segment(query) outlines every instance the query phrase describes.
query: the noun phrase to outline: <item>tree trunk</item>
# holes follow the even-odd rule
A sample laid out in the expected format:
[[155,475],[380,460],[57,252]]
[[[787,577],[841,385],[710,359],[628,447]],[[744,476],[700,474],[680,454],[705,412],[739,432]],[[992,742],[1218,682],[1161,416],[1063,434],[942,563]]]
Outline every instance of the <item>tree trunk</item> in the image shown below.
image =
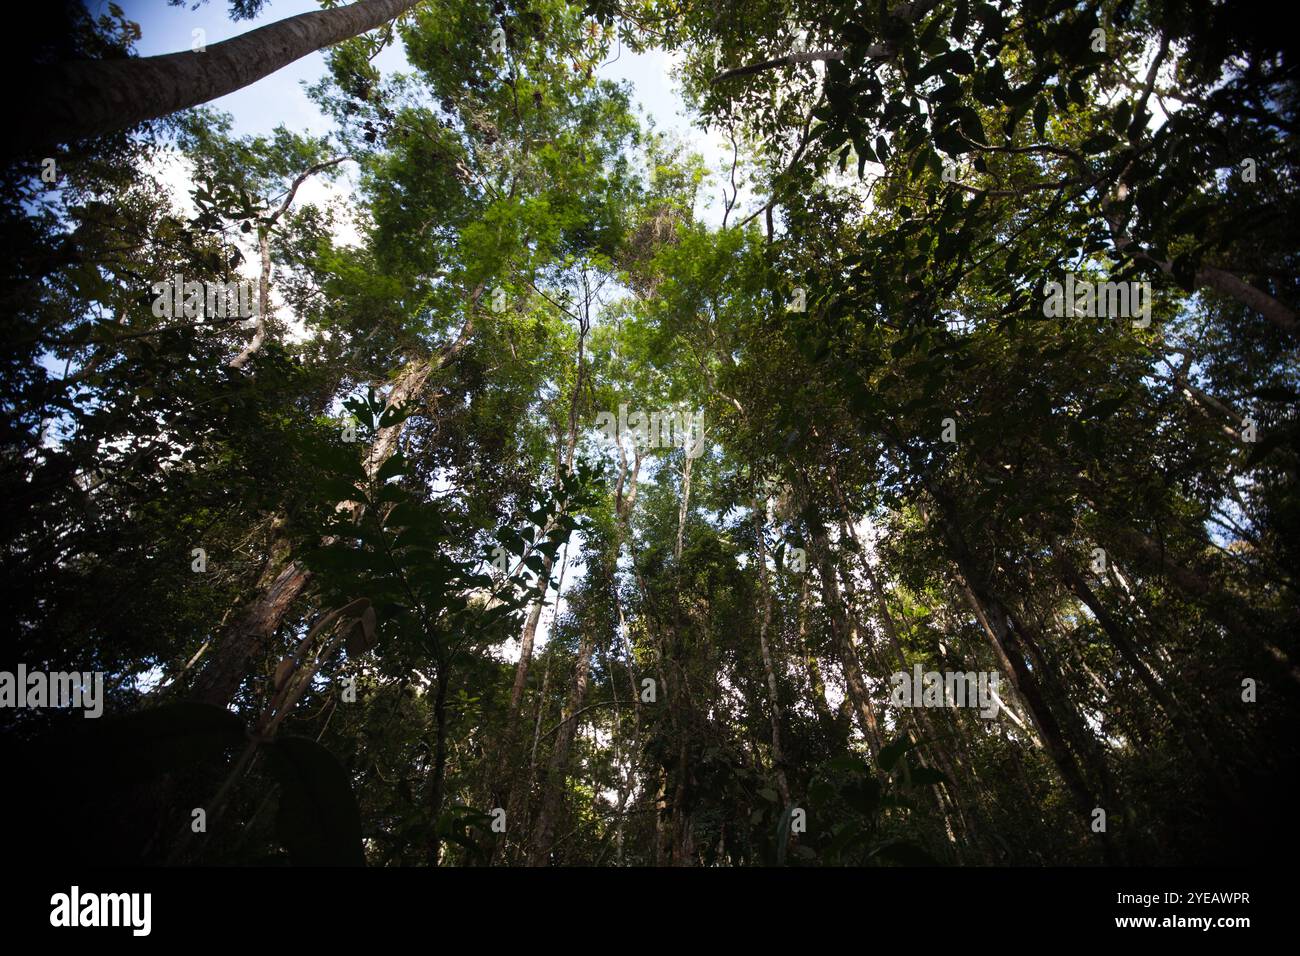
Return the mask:
[[289,550],[289,543],[281,538],[273,547],[273,557],[258,582],[258,597],[244,607],[224,631],[205,667],[199,673],[189,695],[193,699],[224,708],[232,701],[249,670],[250,660],[264,654],[286,613],[311,580],[311,572],[296,561],[282,562]]
[[674,550],[674,559],[680,561],[683,544],[684,529],[689,512],[689,507],[691,488],[692,466],[693,459],[688,454],[684,454],[682,488],[679,512],[679,521]]
[[440,662],[438,669],[434,707],[435,729],[434,754],[434,765],[430,789],[430,805],[434,826],[428,854],[428,865],[439,866],[442,838],[438,826],[445,795],[447,753],[447,725],[446,704],[450,675],[445,662]]
[[[1034,671],[1028,664],[1017,635],[1012,632],[1010,616],[1004,604],[980,572],[975,558],[960,528],[952,517],[955,508],[950,497],[927,480],[926,487],[937,507],[939,526],[956,567],[956,582],[988,639],[1004,673],[1024,702],[1033,725],[1073,799],[1080,823],[1086,832],[1091,833],[1092,814],[1097,805],[1083,774],[1049,705]],[[1107,864],[1115,863],[1115,852],[1109,834],[1104,831],[1097,835]],[[928,517],[930,510],[923,503],[922,514]]]
[[810,542],[813,546],[820,576],[824,602],[830,621],[834,645],[840,658],[848,696],[874,760],[883,745],[879,724],[870,697],[856,649],[853,643],[830,553],[826,532],[819,519],[813,514],[809,519]]
[[[1161,544],[1140,530],[1120,526],[1116,531],[1116,536],[1123,546],[1160,570],[1178,589],[1201,605],[1209,617],[1229,632],[1247,640],[1261,649],[1275,668],[1279,677],[1285,677],[1290,683],[1300,685],[1300,667],[1293,662],[1290,655],[1260,630],[1254,620],[1254,610],[1243,600],[1218,585],[1203,574],[1176,561]],[[1294,694],[1294,688],[1284,683],[1283,689]]]
[[[297,561],[289,561],[287,565],[272,565],[258,582],[258,595],[235,617],[222,634],[207,665],[199,674],[190,695],[194,699],[224,707],[233,699],[247,673],[250,660],[264,654],[289,609],[311,580],[311,571]],[[403,403],[417,393],[432,369],[431,363],[424,359],[411,363],[390,392],[386,403],[389,407]],[[373,476],[396,450],[402,427],[399,423],[381,429],[363,462],[368,476]],[[341,502],[338,508],[350,510],[354,521],[360,516],[362,506],[359,502]],[[278,542],[277,551],[288,553],[288,542]]]
[[[530,607],[521,636],[520,656],[517,662],[505,724],[505,730],[498,745],[492,784],[495,791],[493,796],[507,806],[517,802],[518,784],[508,775],[508,764],[517,739],[515,727],[527,681],[538,627],[549,585]],[[578,433],[579,406],[584,375],[585,338],[589,326],[584,320],[580,326],[576,361],[577,367],[574,386],[570,395],[567,431],[562,452],[557,449],[555,470],[557,478],[571,475]],[[538,580],[549,581],[554,559],[544,554],[542,571]],[[504,847],[504,839],[499,839],[494,849],[493,860]],[[538,536],[538,542],[552,531],[549,523]],[[620,474],[620,493],[623,476]]]
[[1235,791],[1219,772],[1219,764],[1206,739],[1195,730],[1189,717],[1143,659],[1126,632],[1101,601],[1066,554],[1058,549],[1058,564],[1067,583],[1076,596],[1087,606],[1122,657],[1134,671],[1199,764],[1211,784],[1230,800],[1235,802],[1238,798]]
[[834,726],[836,718],[827,701],[825,683],[817,656],[808,645],[807,633],[808,575],[806,569],[801,575],[798,620],[800,647],[804,660],[813,707],[820,723],[827,731]]
[[587,690],[591,658],[594,648],[594,643],[585,630],[580,644],[574,676],[562,720],[556,731],[556,737],[543,786],[542,799],[528,859],[528,866],[547,866],[553,841],[555,824],[563,798],[564,784],[567,774],[570,750],[576,734],[578,713],[582,708]]
[[5,125],[15,137],[9,140],[10,152],[38,152],[62,143],[123,130],[238,90],[317,50],[379,27],[413,7],[418,0],[360,0],[350,5],[293,16],[208,46],[201,52],[188,51],[144,58],[75,61],[42,69],[21,97],[10,97]]
[[788,812],[792,804],[790,789],[785,771],[785,763],[780,731],[781,713],[777,683],[768,638],[772,615],[772,604],[768,578],[764,522],[757,500],[753,507],[753,521],[756,534],[756,559],[758,564],[762,609],[759,627],[759,641],[769,695],[771,722],[772,757],[778,791],[782,801],[783,812]]
[[[834,465],[830,465],[830,480],[840,507],[840,527],[843,540],[851,540],[855,543],[867,585],[876,607],[877,619],[888,640],[901,671],[906,673],[909,668],[897,626],[889,610],[884,591],[868,561],[865,547],[852,524],[852,515],[839,484]],[[925,747],[932,752],[949,782],[934,790],[936,801],[958,860],[962,862],[961,849],[957,842],[947,807],[949,803],[956,812],[964,833],[970,834],[971,827],[962,808],[956,774],[951,761],[947,756],[925,708],[917,708],[906,711],[915,726],[919,724],[922,732],[918,735],[926,741]],[[851,605],[857,604],[851,572],[846,569],[844,576],[845,590]],[[927,765],[925,758],[921,757],[922,767]]]

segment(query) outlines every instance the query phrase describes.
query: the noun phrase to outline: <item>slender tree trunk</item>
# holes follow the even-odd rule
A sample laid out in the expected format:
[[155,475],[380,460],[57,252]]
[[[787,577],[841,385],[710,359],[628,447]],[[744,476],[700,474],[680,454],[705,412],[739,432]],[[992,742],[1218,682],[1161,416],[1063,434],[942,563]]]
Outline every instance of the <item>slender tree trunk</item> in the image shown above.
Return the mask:
[[352,158],[345,154],[313,165],[305,170],[294,179],[279,207],[258,225],[258,239],[260,263],[259,295],[255,331],[252,340],[227,365],[231,368],[242,368],[263,346],[267,337],[270,314],[269,292],[272,267],[270,251],[270,235],[276,224],[289,208],[302,184],[311,176]]
[[[1054,716],[1051,712],[1036,679],[1012,639],[1006,612],[997,600],[988,596],[981,597],[970,584],[965,574],[959,574],[959,584],[998,658],[1003,671],[1025,703],[1029,716],[1073,799],[1082,826],[1089,831],[1096,802]],[[1101,839],[1104,853],[1109,861],[1112,853],[1108,836],[1102,832]]]
[[264,345],[267,333],[267,323],[269,319],[269,290],[272,264],[270,255],[269,234],[269,225],[259,226],[259,234],[258,238],[260,261],[259,291],[255,333],[249,344],[228,363],[228,367],[237,369],[243,367]]
[[830,622],[834,644],[841,661],[848,696],[874,760],[883,746],[879,723],[862,670],[858,654],[853,642],[831,557],[825,529],[815,515],[809,515],[809,533],[819,571],[824,602]]
[[1095,782],[1100,792],[1103,805],[1109,807],[1117,806],[1118,802],[1109,767],[1102,745],[1088,725],[1061,680],[1058,665],[1047,656],[1041,631],[1030,621],[1022,600],[1015,609],[1010,609],[1010,601],[1003,600],[1003,607],[1007,609],[1007,619],[1012,628],[1014,641],[1018,644],[1033,668],[1051,711],[1055,714],[1081,764]]
[[[1011,618],[1006,607],[983,577],[964,535],[952,516],[955,509],[950,498],[928,480],[925,485],[937,507],[939,525],[956,567],[956,581],[996,655],[1002,670],[1024,702],[1037,732],[1073,799],[1084,832],[1091,833],[1092,815],[1097,803],[1050,707],[1034,671],[1029,667],[1016,635],[1012,633]],[[1107,864],[1115,862],[1115,852],[1108,831],[1097,834]],[[923,506],[922,515],[928,515],[929,509]]]
[[695,865],[694,846],[693,816],[689,809],[688,798],[694,781],[691,775],[689,756],[689,735],[678,730],[678,757],[673,808],[674,838],[672,860],[674,866],[687,867]]
[[[563,795],[563,784],[567,771],[569,753],[577,728],[577,716],[585,698],[594,643],[584,631],[580,644],[577,664],[565,712],[559,727],[542,788],[542,799],[528,860],[530,866],[546,866],[552,846],[555,821]],[[583,274],[584,294],[583,311],[580,317],[575,379],[569,402],[567,432],[562,457],[557,454],[557,473],[567,475],[572,473],[585,372],[585,340],[589,330],[592,295]],[[521,694],[526,679],[532,642],[540,612],[540,604],[533,608],[525,628],[528,656],[524,655],[522,646],[512,696],[512,708],[518,708],[516,693]],[[507,732],[507,746],[513,736],[513,721],[509,721]],[[546,563],[545,576],[549,577],[550,563]],[[616,511],[621,507],[621,501],[616,501]]]
[[438,866],[440,861],[442,838],[438,826],[445,797],[447,755],[447,725],[446,704],[450,674],[446,662],[439,662],[436,684],[436,693],[434,705],[435,734],[434,747],[434,765],[430,789],[430,806],[434,823],[427,861],[430,866]]
[[674,559],[680,561],[683,544],[684,530],[689,511],[693,459],[688,454],[684,454],[682,488],[679,512],[679,521],[674,550]]
[[667,780],[666,768],[661,763],[657,769],[654,805],[655,809],[653,863],[655,867],[663,867],[667,808],[666,796]]
[[758,565],[762,607],[759,628],[759,640],[769,697],[771,724],[772,757],[778,790],[782,802],[783,812],[788,812],[793,805],[789,786],[785,771],[785,761],[781,737],[781,712],[777,681],[768,639],[772,616],[772,604],[768,576],[764,521],[759,508],[759,502],[755,501],[753,507],[753,520],[756,536],[756,558]]
[[[833,463],[829,471],[831,483],[840,507],[841,538],[855,542],[863,573],[876,608],[878,620],[888,640],[901,671],[906,673],[908,669],[906,657],[897,626],[888,606],[884,592],[869,562],[865,547],[852,524],[852,515],[839,484]],[[970,834],[971,830],[966,814],[962,809],[957,779],[952,763],[944,751],[926,709],[918,708],[908,710],[908,717],[923,730],[920,736],[926,740],[925,748],[935,755],[936,760],[949,782],[941,789],[935,788],[936,800],[959,863],[962,856],[947,807],[949,803],[957,813],[963,832]],[[851,605],[856,607],[857,603],[851,571],[846,570],[844,576],[845,588]]]
[[587,691],[591,657],[594,650],[594,643],[585,631],[580,643],[575,671],[564,713],[559,726],[544,780],[542,798],[528,858],[528,866],[545,866],[548,862],[554,838],[554,829],[564,794],[564,785],[567,774],[570,753],[578,725],[577,716],[583,705]]
[[813,707],[820,723],[827,728],[833,727],[836,719],[827,701],[825,683],[817,656],[809,646],[807,638],[807,612],[809,591],[808,580],[809,576],[806,570],[801,572],[799,616],[798,624],[800,644],[809,683],[809,689]]
[[[1207,576],[1178,562],[1157,542],[1143,532],[1133,528],[1121,527],[1116,529],[1116,537],[1126,549],[1158,568],[1178,589],[1201,605],[1209,617],[1230,633],[1237,635],[1261,649],[1283,678],[1290,684],[1300,685],[1300,668],[1282,648],[1260,631],[1255,621],[1255,611],[1246,602],[1218,585]],[[1294,693],[1294,687],[1287,687],[1289,692]]]
[[[513,805],[520,785],[509,773],[509,761],[516,745],[517,737],[516,726],[533,654],[536,635],[545,601],[545,590],[542,596],[530,606],[521,636],[520,653],[516,666],[506,718],[504,732],[497,748],[496,766],[493,778],[495,797],[507,806]],[[576,361],[577,369],[569,403],[567,431],[562,450],[556,452],[556,478],[571,475],[578,433],[579,407],[585,368],[585,338],[588,330],[587,321],[582,321],[580,328]],[[554,559],[543,554],[543,565],[540,580],[549,581]],[[493,853],[494,858],[504,845],[504,839],[499,839]],[[538,541],[552,530],[549,524],[539,536]]]
[[1133,670],[1195,758],[1209,781],[1222,793],[1234,801],[1238,798],[1234,790],[1219,772],[1219,763],[1207,742],[1193,727],[1190,718],[1144,660],[1124,629],[1102,602],[1067,555],[1058,548],[1057,561],[1069,587],[1089,609],[1122,657]]
[[[520,656],[516,668],[507,715],[507,724],[512,726],[519,710],[527,680],[527,676],[533,652],[535,639],[544,605],[543,600],[532,603],[521,636]],[[548,581],[554,565],[552,559],[548,556],[543,556],[543,566],[540,578]]]

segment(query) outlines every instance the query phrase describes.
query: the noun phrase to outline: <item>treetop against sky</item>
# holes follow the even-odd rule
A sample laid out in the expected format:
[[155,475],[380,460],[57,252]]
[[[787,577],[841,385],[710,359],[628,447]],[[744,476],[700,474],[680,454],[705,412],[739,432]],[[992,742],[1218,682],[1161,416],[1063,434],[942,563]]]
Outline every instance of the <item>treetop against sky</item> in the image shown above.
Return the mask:
[[[25,841],[130,864],[745,866],[1104,865],[1260,862],[1290,826],[1300,694],[1297,303],[1296,65],[1273,21],[1244,0],[932,0],[831,4],[799,0],[373,0],[209,3],[57,4],[26,39],[4,147],[0,500],[6,632],[0,666],[0,742],[30,774],[4,797]],[[73,757],[90,790],[58,786]]]

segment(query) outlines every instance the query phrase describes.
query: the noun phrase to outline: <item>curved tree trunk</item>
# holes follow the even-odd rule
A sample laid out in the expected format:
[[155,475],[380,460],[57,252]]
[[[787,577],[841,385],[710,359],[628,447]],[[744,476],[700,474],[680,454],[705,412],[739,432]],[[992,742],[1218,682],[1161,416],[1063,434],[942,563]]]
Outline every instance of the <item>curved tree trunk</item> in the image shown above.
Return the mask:
[[24,96],[11,98],[5,124],[15,136],[9,149],[31,151],[86,137],[112,133],[205,102],[240,89],[317,50],[381,26],[413,7],[418,0],[360,0],[345,6],[290,17],[211,45],[201,52],[188,51],[151,57],[77,61],[50,66],[27,87]]

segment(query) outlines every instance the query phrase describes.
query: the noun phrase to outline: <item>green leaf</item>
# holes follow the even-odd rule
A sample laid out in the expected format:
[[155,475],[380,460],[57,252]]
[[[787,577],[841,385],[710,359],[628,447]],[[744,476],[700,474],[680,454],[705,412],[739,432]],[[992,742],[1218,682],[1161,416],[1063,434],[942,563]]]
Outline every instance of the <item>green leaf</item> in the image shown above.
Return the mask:
[[231,712],[218,706],[192,701],[183,701],[105,720],[92,729],[99,738],[95,744],[96,754],[100,760],[111,752],[113,762],[121,762],[143,776],[149,777],[193,763],[214,760],[245,743],[246,738],[243,723]]
[[1297,394],[1289,388],[1282,386],[1265,386],[1251,391],[1251,396],[1267,401],[1293,403],[1297,402]]
[[377,423],[380,428],[392,427],[405,421],[415,410],[417,406],[415,402],[409,401],[396,405],[388,406],[381,414]]
[[376,612],[373,606],[366,606],[349,631],[345,646],[349,657],[355,657],[365,653],[375,647],[378,641]]
[[1126,394],[1116,397],[1100,401],[1090,406],[1086,411],[1086,417],[1092,418],[1101,421],[1108,419],[1126,403],[1127,399]]
[[855,756],[840,756],[828,761],[826,765],[827,769],[837,774],[849,774],[854,773],[866,776],[872,775],[871,769],[865,761]]
[[1118,142],[1118,138],[1109,133],[1098,133],[1084,141],[1080,146],[1081,151],[1088,155],[1092,155],[1103,152],[1110,148]]
[[884,845],[874,850],[872,856],[877,855],[902,866],[934,866],[938,865],[937,861],[922,849],[914,844],[904,841],[895,841]]
[[792,814],[788,808],[783,808],[778,817],[776,836],[776,863],[779,867],[785,865],[790,832],[792,824]]
[[325,501],[336,502],[352,501],[363,502],[368,499],[355,483],[342,477],[332,476],[322,480],[319,485]]
[[968,0],[959,0],[956,7],[952,24],[951,34],[954,40],[961,45],[965,40],[965,33],[969,24],[969,7]]
[[926,767],[918,767],[911,769],[911,781],[914,786],[925,786],[936,785],[948,782],[947,776],[937,769]]
[[917,742],[913,742],[910,738],[904,736],[881,749],[877,759],[877,762],[881,769],[887,773],[892,771],[900,758],[910,750],[917,746]]
[[365,859],[362,844],[360,815],[347,772],[331,753],[312,739],[285,735],[264,746],[269,765],[280,785],[280,799],[276,822],[277,835],[288,851],[293,864],[307,866],[365,866]]
[[830,842],[825,849],[825,855],[833,859],[842,859],[846,852],[861,844],[866,835],[866,830],[859,824],[855,822],[840,827],[836,830]]
[[406,469],[406,460],[401,452],[396,452],[382,465],[376,473],[376,480],[381,483],[404,473]]
[[1279,426],[1269,431],[1262,439],[1257,442],[1247,458],[1247,465],[1252,468],[1261,462],[1285,441],[1291,438],[1295,429]]
[[1045,136],[1045,131],[1049,110],[1049,105],[1047,99],[1043,97],[1039,97],[1033,106],[1032,120],[1037,135],[1040,140]]
[[1130,123],[1132,118],[1132,104],[1126,100],[1120,102],[1116,107],[1112,122],[1115,129],[1126,135]]
[[984,29],[984,33],[990,38],[995,39],[1001,36],[1005,29],[1001,14],[992,4],[985,2],[978,4],[974,11],[975,16],[981,23]]
[[988,142],[985,131],[978,113],[972,107],[959,107],[956,112],[958,117],[958,121],[962,132],[968,139],[977,144],[985,146]]
[[850,807],[863,815],[870,816],[874,815],[879,808],[882,793],[879,781],[873,776],[853,780],[843,785],[840,789],[841,796]]

